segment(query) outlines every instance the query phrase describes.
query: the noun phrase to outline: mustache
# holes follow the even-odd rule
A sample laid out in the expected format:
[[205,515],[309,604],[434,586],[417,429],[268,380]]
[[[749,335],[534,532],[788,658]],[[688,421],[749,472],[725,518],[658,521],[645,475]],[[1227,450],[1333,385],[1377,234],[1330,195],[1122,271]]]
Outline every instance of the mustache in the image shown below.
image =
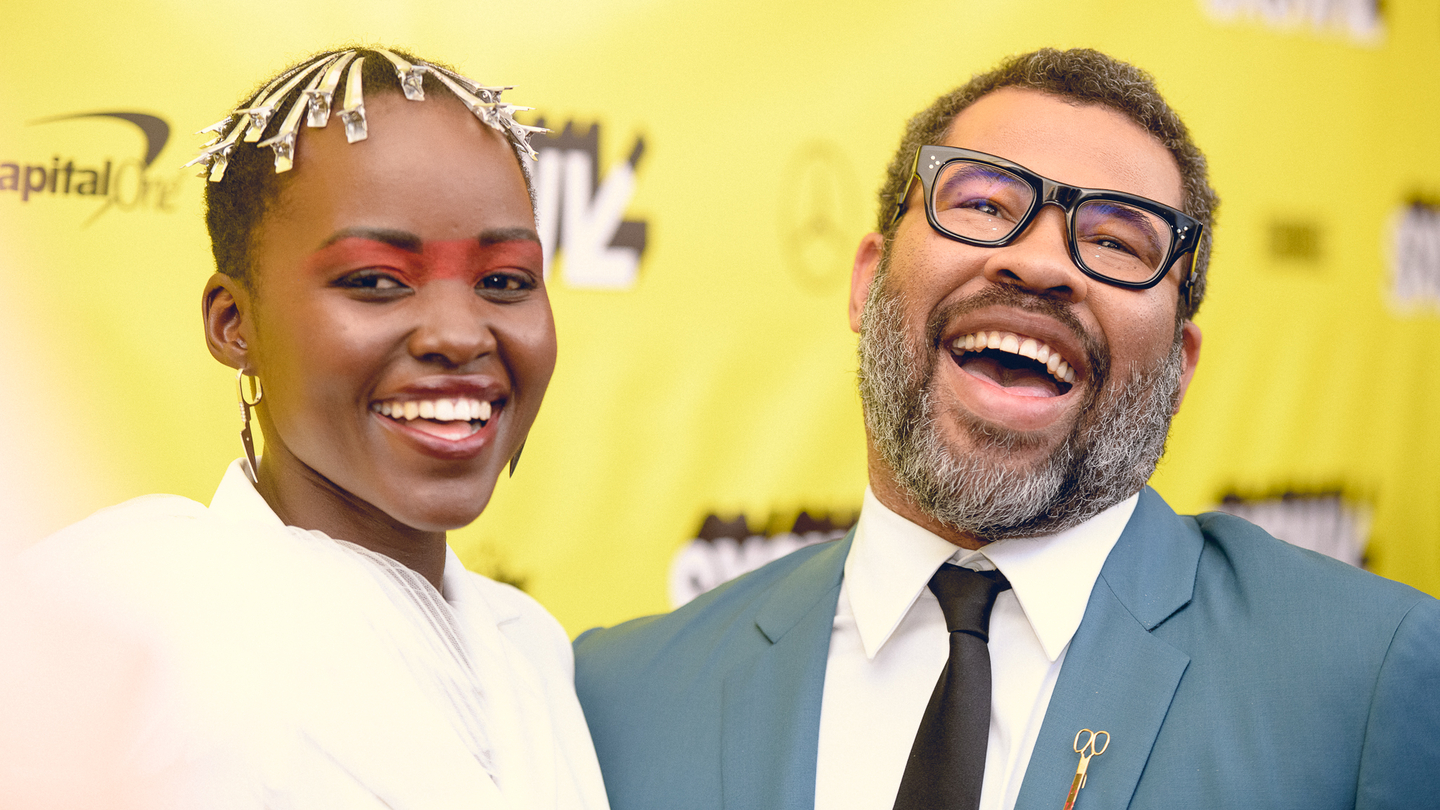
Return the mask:
[[988,287],[966,298],[948,303],[935,310],[927,320],[925,332],[926,340],[933,351],[938,349],[941,336],[949,323],[972,312],[991,306],[1003,306],[1048,317],[1059,323],[1075,337],[1091,370],[1091,390],[1101,388],[1110,374],[1110,353],[1107,341],[1088,332],[1075,314],[1071,305],[1053,298],[1037,295],[1010,285],[998,284]]

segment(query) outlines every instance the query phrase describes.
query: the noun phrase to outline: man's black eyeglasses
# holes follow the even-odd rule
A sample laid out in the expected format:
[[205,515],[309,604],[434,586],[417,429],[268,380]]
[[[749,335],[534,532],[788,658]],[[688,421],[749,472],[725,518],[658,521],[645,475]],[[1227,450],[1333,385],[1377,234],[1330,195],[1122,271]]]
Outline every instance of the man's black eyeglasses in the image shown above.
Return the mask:
[[[962,243],[983,247],[1001,247],[1018,239],[1046,204],[1056,204],[1065,212],[1070,256],[1084,273],[1103,282],[1130,289],[1148,289],[1159,283],[1177,258],[1197,249],[1203,225],[1180,210],[1143,197],[1111,190],[1083,188],[1056,182],[1000,157],[956,147],[925,145],[918,149],[912,175],[892,217],[892,224],[905,214],[909,189],[918,176],[923,186],[927,221],[937,232]],[[1182,280],[1181,297],[1188,296],[1191,276]]]

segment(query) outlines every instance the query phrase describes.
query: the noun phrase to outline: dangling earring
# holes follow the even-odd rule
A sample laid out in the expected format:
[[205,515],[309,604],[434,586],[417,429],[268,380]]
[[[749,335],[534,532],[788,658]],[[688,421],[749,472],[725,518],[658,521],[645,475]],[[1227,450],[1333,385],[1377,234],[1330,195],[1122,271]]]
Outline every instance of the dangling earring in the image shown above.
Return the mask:
[[512,457],[509,463],[509,477],[513,477],[515,470],[518,465],[518,461],[525,446],[524,440],[523,439],[520,446]]
[[241,439],[246,455],[246,465],[245,470],[252,483],[258,484],[258,465],[255,453],[250,423],[251,419],[250,410],[263,400],[263,389],[257,376],[250,376],[250,400],[246,398],[244,379],[246,375],[244,368],[237,370],[237,390],[242,420]]

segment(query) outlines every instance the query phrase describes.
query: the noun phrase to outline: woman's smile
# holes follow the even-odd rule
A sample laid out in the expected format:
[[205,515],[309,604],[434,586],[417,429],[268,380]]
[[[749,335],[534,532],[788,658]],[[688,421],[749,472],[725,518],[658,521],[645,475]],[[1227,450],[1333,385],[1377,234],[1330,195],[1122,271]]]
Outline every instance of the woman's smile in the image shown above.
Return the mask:
[[504,411],[509,395],[508,389],[497,380],[480,375],[447,375],[422,378],[369,402],[370,418],[390,435],[399,437],[403,446],[435,458],[454,460],[474,458],[493,442],[505,417]]
[[[429,417],[421,415],[414,400],[409,402],[395,412],[388,414],[382,412],[383,405],[371,406],[384,430],[393,431],[419,451],[436,458],[459,460],[469,459],[479,454],[493,438],[496,432],[491,426],[493,419],[463,418],[437,413],[437,405],[455,407],[453,400],[424,400],[421,404],[428,406]],[[488,415],[491,411],[489,402],[477,401],[477,408]],[[462,407],[469,408],[467,400],[458,400]]]
[[[418,104],[392,94],[367,100],[371,137],[351,145],[338,127],[307,131],[277,201],[256,233],[256,288],[248,303],[250,358],[265,387],[265,405],[258,410],[267,441],[260,472],[261,492],[285,490],[286,521],[345,537],[359,537],[379,520],[402,534],[443,532],[470,523],[487,504],[498,476],[520,448],[537,412],[556,359],[554,328],[544,284],[542,254],[521,168],[508,143],[458,104],[439,98]],[[353,521],[356,511],[375,513],[356,526],[314,524]]]

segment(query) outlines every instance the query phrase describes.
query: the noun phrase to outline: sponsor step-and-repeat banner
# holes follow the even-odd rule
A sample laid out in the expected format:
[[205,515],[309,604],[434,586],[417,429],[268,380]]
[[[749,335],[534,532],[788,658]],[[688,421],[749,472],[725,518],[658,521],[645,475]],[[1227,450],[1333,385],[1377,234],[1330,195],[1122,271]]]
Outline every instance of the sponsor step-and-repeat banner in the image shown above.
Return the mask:
[[575,632],[676,606],[735,575],[807,544],[835,538],[853,524],[865,484],[865,453],[846,310],[851,255],[874,218],[874,192],[908,115],[1005,55],[1042,46],[1099,48],[1150,70],[1206,151],[1221,198],[1201,366],[1153,484],[1181,512],[1220,508],[1253,519],[1279,536],[1440,595],[1440,272],[1440,47],[1440,14],[1431,0],[1123,0],[1098,7],[1055,0],[781,4],[729,0],[494,3],[176,3],[127,1],[10,5],[0,87],[0,411],[0,492],[5,550],[13,550],[100,507],[152,491],[208,500],[226,463],[240,454],[232,372],[210,359],[200,332],[199,293],[213,267],[201,217],[202,182],[181,168],[204,139],[190,134],[225,114],[256,81],[311,51],[348,42],[395,45],[445,61],[484,83],[518,85],[506,98],[535,108],[524,119],[551,129],[535,142],[539,225],[561,349],[555,377],[515,478],[502,480],[486,514],[451,540],[471,568],[523,585]]

